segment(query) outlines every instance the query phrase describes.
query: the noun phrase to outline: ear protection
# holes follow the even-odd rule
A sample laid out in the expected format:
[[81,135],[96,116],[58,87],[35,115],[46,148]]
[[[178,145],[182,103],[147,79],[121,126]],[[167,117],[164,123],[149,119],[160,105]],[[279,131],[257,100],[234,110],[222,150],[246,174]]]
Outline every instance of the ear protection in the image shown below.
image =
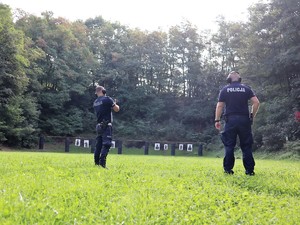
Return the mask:
[[97,92],[101,91],[105,96],[106,92],[106,89],[102,86],[98,86],[97,85],[95,94],[97,94]]
[[[232,83],[232,81],[231,77],[227,77],[226,82],[228,83]],[[240,84],[242,80],[242,78],[239,78],[238,81]]]

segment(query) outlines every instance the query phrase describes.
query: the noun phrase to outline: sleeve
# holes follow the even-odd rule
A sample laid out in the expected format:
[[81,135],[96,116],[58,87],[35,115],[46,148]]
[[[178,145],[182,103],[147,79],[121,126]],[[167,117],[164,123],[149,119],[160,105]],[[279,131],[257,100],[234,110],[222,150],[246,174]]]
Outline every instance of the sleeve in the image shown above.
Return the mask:
[[249,94],[249,99],[250,99],[255,96],[256,96],[254,92],[250,87],[248,92]]
[[96,103],[97,99],[96,99],[93,104],[94,113],[97,114],[96,105]]
[[226,96],[226,91],[225,93],[224,89],[222,89],[219,94],[218,98],[218,102],[225,102]]
[[115,106],[115,104],[114,100],[110,97],[108,98],[108,102],[111,108]]

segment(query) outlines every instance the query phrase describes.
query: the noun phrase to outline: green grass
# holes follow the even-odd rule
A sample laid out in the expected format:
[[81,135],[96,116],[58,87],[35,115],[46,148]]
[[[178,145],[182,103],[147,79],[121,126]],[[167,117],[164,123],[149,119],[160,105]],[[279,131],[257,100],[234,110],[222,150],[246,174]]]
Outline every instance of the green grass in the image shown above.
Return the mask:
[[300,224],[300,162],[290,161],[256,160],[256,176],[251,177],[245,176],[241,159],[236,160],[235,172],[234,176],[222,174],[222,158],[154,156],[109,154],[108,159],[108,170],[93,166],[93,154],[87,154],[19,152],[0,152],[0,224],[125,224],[260,224]]

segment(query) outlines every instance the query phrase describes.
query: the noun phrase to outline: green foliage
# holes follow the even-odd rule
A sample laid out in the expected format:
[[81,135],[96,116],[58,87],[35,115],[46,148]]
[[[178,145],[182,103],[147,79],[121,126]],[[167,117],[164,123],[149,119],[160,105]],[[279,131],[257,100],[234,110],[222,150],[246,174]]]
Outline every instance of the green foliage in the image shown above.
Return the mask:
[[31,139],[31,135],[34,135],[37,127],[38,113],[36,102],[34,97],[29,94],[25,94],[26,87],[28,83],[28,79],[25,75],[25,68],[30,64],[26,56],[25,42],[23,34],[20,30],[15,29],[10,9],[6,6],[0,3],[0,76],[0,115],[1,113],[0,122],[0,141],[12,145],[18,145],[24,147],[32,146],[33,144],[26,143],[26,140]]
[[2,125],[1,128],[5,134],[5,141],[10,145],[18,145],[24,147],[34,146],[35,142],[31,143],[24,144],[27,140],[31,140],[35,138],[30,135],[35,135],[36,133],[37,122],[39,113],[36,110],[36,106],[34,101],[30,98],[24,99],[20,97],[15,97],[10,99],[10,100],[1,111],[2,119],[5,120],[7,125],[5,126]]
[[92,80],[90,72],[95,61],[88,47],[86,32],[86,28],[83,23],[77,22],[71,23],[63,18],[53,18],[52,13],[46,12],[41,19],[31,15],[25,15],[17,21],[17,26],[24,31],[33,42],[29,42],[29,56],[33,62],[27,71],[30,77],[30,83],[28,87],[28,91],[34,91],[41,108],[40,120],[39,125],[43,132],[56,135],[71,135],[83,131],[83,115],[87,108],[90,108],[89,101],[77,101],[77,99],[85,99],[86,91]]
[[224,175],[221,167],[222,159],[187,157],[109,155],[109,171],[93,165],[93,156],[89,154],[37,153],[11,152],[0,152],[1,163],[0,168],[0,224],[7,224],[137,224],[261,224],[265,225],[274,224],[297,224],[300,218],[299,211],[299,189],[300,183],[298,162],[267,160],[257,160],[257,173],[255,177],[245,176],[241,160],[237,160],[235,174],[232,176]]
[[[284,149],[284,151],[289,154],[293,156],[292,157],[295,159],[298,159],[299,161],[300,157],[300,145],[299,141],[289,141],[285,144]],[[289,156],[285,157],[288,158],[292,158]]]
[[32,138],[39,132],[54,135],[74,135],[94,132],[95,120],[92,105],[95,98],[94,89],[95,84],[104,85],[108,91],[108,95],[118,99],[121,110],[115,117],[114,132],[119,137],[131,139],[198,141],[212,144],[218,135],[213,126],[214,112],[219,90],[225,83],[226,74],[231,70],[239,70],[245,83],[253,88],[262,104],[253,128],[255,150],[279,151],[285,147],[286,138],[296,142],[300,137],[299,123],[295,122],[293,115],[300,107],[299,23],[299,0],[273,1],[254,4],[249,10],[249,20],[245,22],[227,22],[225,18],[216,18],[219,28],[217,32],[200,31],[187,20],[170,28],[168,32],[160,31],[147,32],[107,21],[100,16],[82,21],[71,22],[63,18],[55,18],[52,12],[45,12],[39,17],[21,12],[13,23],[11,10],[6,6],[0,3],[0,113],[0,143],[21,145]]
[[271,102],[266,103],[261,105],[261,114],[255,122],[255,127],[254,132],[258,133],[256,137],[259,142],[256,144],[267,150],[278,151],[282,149],[286,141],[286,139],[291,140],[296,140],[300,137],[298,135],[299,129],[299,125],[295,120],[292,110],[288,110],[291,104],[291,99],[278,97]]

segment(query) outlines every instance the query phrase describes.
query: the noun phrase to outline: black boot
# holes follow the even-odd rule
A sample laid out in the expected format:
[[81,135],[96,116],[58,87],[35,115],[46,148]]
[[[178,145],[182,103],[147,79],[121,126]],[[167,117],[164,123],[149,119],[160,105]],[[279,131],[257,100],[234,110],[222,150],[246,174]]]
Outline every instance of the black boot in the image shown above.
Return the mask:
[[107,169],[106,164],[106,157],[100,157],[100,166],[102,166],[102,167]]
[[255,172],[254,171],[250,171],[246,170],[245,173],[246,175],[250,176],[254,176],[255,174]]

